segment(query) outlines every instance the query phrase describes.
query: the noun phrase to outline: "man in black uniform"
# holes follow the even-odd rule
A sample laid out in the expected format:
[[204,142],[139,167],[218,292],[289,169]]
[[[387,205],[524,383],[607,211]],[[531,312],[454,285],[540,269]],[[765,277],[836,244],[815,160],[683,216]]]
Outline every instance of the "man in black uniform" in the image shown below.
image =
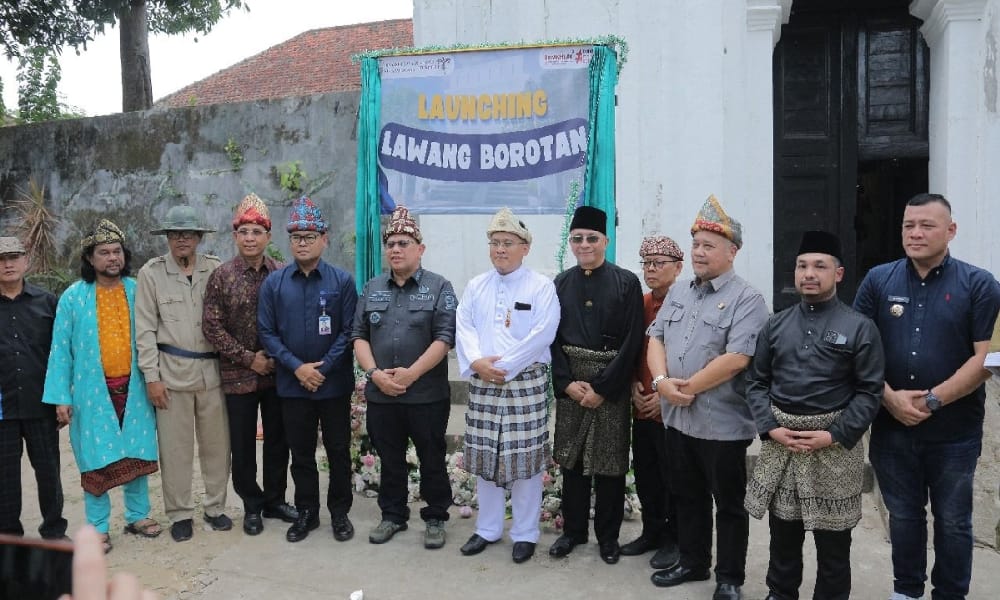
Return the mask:
[[554,454],[563,474],[562,511],[565,525],[564,532],[549,549],[551,557],[565,557],[578,545],[587,541],[591,490],[593,484],[596,495],[594,526],[602,559],[609,564],[617,563],[620,555],[618,537],[624,511],[623,498],[629,451],[631,377],[644,339],[642,288],[635,274],[605,261],[607,215],[599,209],[582,205],[576,210],[570,226],[570,246],[578,264],[557,276],[554,282],[561,307],[561,319],[552,349],[552,379],[557,403]]
[[750,514],[759,519],[769,509],[770,559],[766,580],[770,593],[767,600],[797,600],[802,577],[802,547],[805,529],[814,532],[818,566],[813,598],[821,600],[846,600],[850,597],[851,581],[850,559],[851,531],[860,519],[865,450],[859,440],[877,415],[883,389],[884,359],[880,335],[874,323],[839,300],[835,293],[844,273],[839,238],[822,230],[804,233],[795,266],[795,286],[803,301],[771,317],[759,336],[755,354],[747,373],[747,399],[763,442],[754,472],[748,486],[745,504]]
[[21,467],[22,448],[26,446],[37,484],[42,521],[38,532],[43,538],[57,539],[65,536],[67,521],[62,517],[63,495],[60,477],[59,437],[54,407],[41,402],[57,301],[51,293],[25,282],[24,277],[28,267],[28,258],[22,242],[14,237],[1,237],[0,242],[0,354],[8,367],[0,370],[0,533],[24,535],[20,515],[22,506]]

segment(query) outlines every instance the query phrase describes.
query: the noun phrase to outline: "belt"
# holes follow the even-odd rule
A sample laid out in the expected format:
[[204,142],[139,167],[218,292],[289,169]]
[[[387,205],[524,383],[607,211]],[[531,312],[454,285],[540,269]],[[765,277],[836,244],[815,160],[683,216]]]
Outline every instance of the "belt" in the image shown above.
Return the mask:
[[196,352],[184,349],[163,343],[158,343],[157,346],[159,350],[165,353],[176,356],[195,359],[219,359],[219,352]]

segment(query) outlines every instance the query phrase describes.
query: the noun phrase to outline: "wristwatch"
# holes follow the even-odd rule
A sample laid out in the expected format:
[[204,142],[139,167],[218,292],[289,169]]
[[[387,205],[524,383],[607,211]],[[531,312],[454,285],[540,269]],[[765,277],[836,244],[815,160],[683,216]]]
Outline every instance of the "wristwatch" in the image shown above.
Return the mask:
[[943,405],[939,398],[929,389],[925,399],[927,408],[933,413],[940,409]]
[[660,382],[668,378],[666,375],[658,375],[652,379],[652,383],[651,384],[653,392],[658,392],[657,387]]
[[365,377],[367,381],[371,381],[374,373],[380,369],[378,367],[374,367],[365,371]]

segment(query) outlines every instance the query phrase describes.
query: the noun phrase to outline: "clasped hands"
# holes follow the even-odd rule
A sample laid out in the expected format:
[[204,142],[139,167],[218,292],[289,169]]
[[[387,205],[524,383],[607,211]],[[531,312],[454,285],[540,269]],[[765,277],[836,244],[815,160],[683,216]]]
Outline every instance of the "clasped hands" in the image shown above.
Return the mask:
[[812,431],[797,431],[782,427],[778,427],[767,432],[771,439],[783,445],[790,451],[794,453],[806,453],[824,448],[833,444],[833,438],[829,431],[822,430]]
[[689,380],[677,378],[669,377],[660,381],[655,391],[661,396],[666,399],[668,403],[674,406],[686,407],[691,405],[695,399],[695,395],[686,392],[685,389],[689,384]]
[[584,381],[573,381],[565,389],[566,394],[573,400],[579,403],[581,407],[595,409],[601,406],[605,400],[603,396],[597,393],[589,383]]
[[318,362],[304,363],[295,370],[294,374],[299,381],[301,386],[310,392],[316,392],[325,381],[325,377],[318,369],[324,363],[320,361]]
[[927,398],[928,390],[890,390],[887,385],[883,395],[883,404],[893,417],[905,425],[912,427],[922,422],[931,416],[931,412],[927,407]]
[[406,393],[408,387],[419,378],[415,371],[411,368],[405,367],[395,367],[387,369],[379,369],[373,372],[370,380],[384,394],[391,397],[399,396]]

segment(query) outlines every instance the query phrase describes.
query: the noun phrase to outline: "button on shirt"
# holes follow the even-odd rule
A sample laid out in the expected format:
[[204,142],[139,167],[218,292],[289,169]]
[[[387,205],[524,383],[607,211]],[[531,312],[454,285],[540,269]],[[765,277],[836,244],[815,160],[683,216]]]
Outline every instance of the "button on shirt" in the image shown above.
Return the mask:
[[45,374],[48,361],[57,301],[54,295],[34,285],[25,283],[22,292],[14,300],[0,294],[0,357],[5,361],[0,371],[0,419],[27,419],[51,417],[54,413],[54,409],[41,403]]
[[[261,287],[258,303],[258,332],[265,351],[276,360],[276,387],[279,397],[325,399],[347,397],[353,392],[353,353],[349,343],[350,327],[357,301],[357,295],[353,277],[345,271],[321,260],[308,277],[293,263],[270,274]],[[293,372],[305,362],[323,362],[318,369],[326,379],[316,392],[310,392],[302,386]],[[331,318],[331,334],[319,335],[319,319],[324,313]]]
[[[411,366],[435,340],[443,342],[450,348],[455,345],[455,320],[457,301],[452,285],[442,276],[420,268],[399,287],[389,274],[377,276],[366,283],[354,317],[351,340],[363,339],[369,342],[377,367],[381,369]],[[402,396],[394,397],[386,396],[372,382],[368,382],[365,391],[367,402],[424,404],[450,398],[447,360],[442,360],[413,383]]]
[[560,308],[553,281],[523,266],[510,274],[502,275],[494,270],[475,277],[467,285],[458,308],[457,323],[457,356],[462,378],[470,378],[473,373],[471,363],[486,356],[500,356],[493,366],[506,371],[505,381],[510,381],[531,364],[551,362],[550,345],[554,339],[560,318]]
[[[854,305],[855,309],[871,318],[880,330],[886,355],[885,382],[895,390],[928,390],[949,378],[973,355],[973,343],[990,339],[993,324],[1000,309],[1000,285],[989,272],[949,256],[922,279],[907,258],[877,266],[869,271],[858,290]],[[985,387],[981,385],[970,394],[943,407],[918,425],[908,429],[882,407],[873,427],[906,428],[927,441],[951,440],[981,435],[985,411]]]
[[[715,358],[727,352],[753,356],[759,333],[770,315],[761,293],[731,270],[711,280],[682,282],[672,285],[658,315],[647,331],[648,336],[663,341],[666,350],[667,368],[670,377],[688,379]],[[693,403],[686,407],[674,406],[661,399],[661,408],[664,424],[692,437],[711,440],[745,440],[754,438],[756,431],[745,397],[745,381],[742,373],[715,387],[697,394]]]

